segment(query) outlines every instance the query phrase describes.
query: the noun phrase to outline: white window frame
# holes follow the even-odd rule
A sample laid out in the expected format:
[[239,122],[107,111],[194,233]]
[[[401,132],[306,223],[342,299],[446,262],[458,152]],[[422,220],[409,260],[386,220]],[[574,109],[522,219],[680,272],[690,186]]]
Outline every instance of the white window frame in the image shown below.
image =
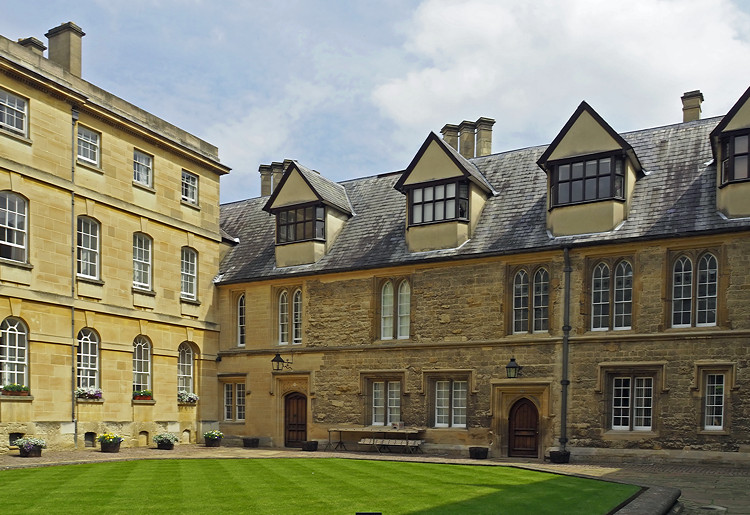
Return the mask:
[[81,161],[99,167],[101,155],[101,137],[100,133],[79,124],[77,134],[77,158]]
[[23,263],[27,262],[27,245],[28,239],[27,226],[28,222],[27,220],[28,204],[26,199],[15,193],[8,191],[1,191],[0,196],[0,231],[0,257],[10,260]]
[[4,319],[0,327],[0,385],[16,383],[17,384],[28,385],[28,330],[24,322],[17,318],[9,317]]
[[614,309],[613,330],[627,330],[632,328],[632,311],[633,289],[633,268],[630,262],[626,260],[622,260],[616,265],[613,285],[614,289]]
[[300,289],[294,291],[292,298],[292,344],[298,345],[302,343],[302,293]]
[[150,188],[153,186],[153,156],[137,149],[134,149],[133,160],[133,180],[134,182]]
[[197,277],[198,255],[197,251],[189,247],[183,247],[181,250],[181,299],[196,300],[197,296]]
[[182,170],[181,189],[181,200],[187,203],[197,205],[198,203],[198,196],[199,180],[197,175],[186,170]]
[[83,328],[78,332],[77,365],[77,386],[83,388],[99,388],[99,336],[92,328]]
[[531,307],[531,311],[533,319],[533,325],[532,332],[537,333],[548,332],[549,328],[549,272],[543,267],[536,270],[533,281],[533,302]]
[[401,420],[400,412],[401,402],[401,382],[397,380],[379,380],[371,382],[372,392],[371,414],[373,426],[381,426],[390,425]]
[[0,128],[27,138],[28,132],[28,100],[0,88]]
[[151,390],[152,379],[151,376],[151,344],[148,339],[141,335],[135,338],[133,345],[133,391],[144,390]]
[[435,428],[442,428],[452,427],[461,428],[466,428],[468,388],[468,380],[456,380],[442,379],[435,381]]
[[285,290],[279,293],[278,308],[278,345],[289,345],[289,332],[290,328],[289,319],[289,293]]
[[178,386],[178,392],[194,393],[194,352],[192,346],[187,342],[182,342],[178,348],[178,368],[177,372]]
[[591,284],[591,331],[605,331],[609,330],[610,310],[610,267],[605,263],[598,263],[595,267],[592,273]]
[[237,306],[237,345],[240,347],[244,347],[246,344],[246,300],[244,292],[238,297]]
[[654,376],[629,376],[617,375],[612,378],[611,403],[611,429],[618,431],[651,431],[653,426],[654,388]]
[[83,277],[94,279],[99,279],[100,235],[100,224],[95,220],[91,218],[83,216],[79,216],[77,222],[77,275]]
[[143,233],[134,233],[133,238],[133,287],[142,290],[151,290],[152,276],[152,239],[147,235]]
[[394,293],[392,281],[387,281],[381,286],[380,299],[381,312],[380,323],[380,340],[391,340],[394,336]]
[[411,312],[410,308],[411,304],[411,288],[409,282],[406,280],[402,280],[398,287],[397,306],[397,339],[410,339],[410,322]]
[[235,421],[240,422],[245,420],[246,414],[245,394],[246,390],[246,386],[244,382],[225,382],[223,392],[224,421],[230,422]]
[[[693,282],[693,264],[691,259],[686,256],[680,256],[675,261],[672,268],[672,294],[671,327],[679,328],[691,327],[693,319],[692,314]],[[675,323],[677,315],[679,315],[679,323]],[[687,323],[684,321],[687,316]]]
[[513,334],[528,333],[529,317],[529,280],[528,273],[524,270],[520,270],[515,274],[513,282]]
[[704,417],[703,429],[707,431],[724,431],[725,408],[726,402],[725,397],[727,376],[723,373],[706,373],[705,378]]
[[696,292],[696,327],[715,326],[717,323],[718,291],[718,262],[716,257],[712,253],[707,253],[702,255],[698,262],[698,271],[696,279],[697,283]]

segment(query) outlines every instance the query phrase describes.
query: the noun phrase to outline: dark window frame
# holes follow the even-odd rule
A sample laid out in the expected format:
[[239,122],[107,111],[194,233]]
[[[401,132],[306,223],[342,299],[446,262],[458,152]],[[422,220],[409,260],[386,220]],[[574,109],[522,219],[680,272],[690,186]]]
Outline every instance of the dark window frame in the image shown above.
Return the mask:
[[326,215],[326,208],[324,204],[316,202],[314,203],[303,204],[288,208],[273,211],[276,218],[276,244],[279,245],[309,241],[326,241],[325,225]]
[[[579,156],[557,161],[551,163],[550,192],[551,197],[550,208],[581,204],[606,200],[625,200],[626,155],[620,151],[588,155],[584,157]],[[609,161],[607,172],[601,170],[605,161]],[[595,171],[590,170],[589,164],[595,165]],[[580,193],[575,185],[580,184]],[[576,169],[580,165],[580,172]]]
[[[461,178],[449,179],[409,186],[406,191],[408,200],[408,220],[409,226],[420,226],[453,221],[469,222],[470,218],[470,206],[469,202],[470,192],[469,180]],[[442,216],[436,219],[437,205],[442,209]],[[449,185],[453,185],[453,193],[449,194],[447,190]],[[453,212],[448,214],[449,206],[453,205]],[[419,217],[414,216],[419,209]],[[428,220],[424,220],[429,212]],[[415,221],[416,217],[420,221]],[[436,198],[439,194],[440,198]]]
[[[750,181],[750,130],[741,130],[722,135],[720,142],[721,146],[721,160],[720,167],[721,187],[732,183],[745,182]],[[743,158],[745,163],[746,176],[738,179],[735,175],[737,158]],[[740,147],[740,152],[736,151],[737,138],[742,138],[746,141],[744,147]]]

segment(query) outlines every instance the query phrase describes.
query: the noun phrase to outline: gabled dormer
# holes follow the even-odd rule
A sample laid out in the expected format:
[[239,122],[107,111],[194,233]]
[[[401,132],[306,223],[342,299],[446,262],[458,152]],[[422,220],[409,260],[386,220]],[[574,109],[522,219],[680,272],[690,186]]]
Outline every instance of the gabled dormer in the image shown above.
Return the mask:
[[714,158],[717,165],[717,209],[729,218],[750,217],[750,149],[750,88],[748,88],[711,133],[710,137]]
[[407,214],[406,219],[406,239],[409,250],[415,252],[458,247],[471,238],[486,201],[494,192],[491,186],[475,166],[433,132],[427,138],[414,158],[395,185],[396,189],[406,195]]
[[288,161],[282,177],[263,209],[275,217],[276,223],[275,238],[276,236],[275,255],[277,268],[317,262],[327,253],[349,217],[354,213],[345,190],[342,186],[323,177],[318,173],[305,167],[294,161]]
[[627,218],[635,182],[642,174],[641,165],[631,146],[604,121],[586,102],[582,102],[563,128],[537,162],[548,176],[547,213],[547,228],[555,236],[605,232],[613,229]]

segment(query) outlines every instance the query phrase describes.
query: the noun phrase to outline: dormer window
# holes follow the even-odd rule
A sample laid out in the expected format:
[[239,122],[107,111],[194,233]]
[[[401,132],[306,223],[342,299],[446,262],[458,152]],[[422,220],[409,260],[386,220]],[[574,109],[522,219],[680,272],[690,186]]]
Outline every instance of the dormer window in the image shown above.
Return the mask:
[[468,181],[460,180],[444,183],[427,185],[413,188],[409,190],[410,208],[410,225],[418,225],[453,220],[469,220],[469,202],[468,198],[469,188]]
[[310,206],[281,210],[276,213],[277,227],[277,244],[283,244],[314,240],[325,240],[325,207],[321,205]]
[[738,181],[745,181],[750,179],[750,133],[746,132],[742,133],[728,135],[721,140],[721,154],[722,158],[721,169],[721,180],[722,184]]
[[624,199],[624,156],[611,154],[603,156],[593,156],[586,159],[570,159],[553,164],[551,191],[552,199],[551,207],[608,199]]

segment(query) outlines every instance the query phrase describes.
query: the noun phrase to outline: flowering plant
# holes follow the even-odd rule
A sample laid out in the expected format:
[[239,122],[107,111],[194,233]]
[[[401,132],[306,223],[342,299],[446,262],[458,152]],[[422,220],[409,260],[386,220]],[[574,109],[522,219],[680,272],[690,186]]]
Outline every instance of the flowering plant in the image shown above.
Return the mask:
[[125,439],[118,434],[112,433],[103,433],[98,438],[99,443],[120,443]]
[[153,395],[151,390],[134,390],[132,395],[134,399],[138,397],[145,397],[152,398],[152,394]]
[[15,383],[9,383],[11,384],[6,384],[2,386],[2,389],[6,391],[19,392],[27,392],[29,391],[29,387],[27,386]]
[[14,441],[13,444],[26,451],[29,451],[35,448],[46,448],[46,444],[45,440],[37,438],[29,437],[23,437],[25,438],[20,438]]
[[165,443],[170,443],[174,444],[178,441],[178,437],[172,433],[161,433],[154,436],[153,440],[156,444]]
[[89,399],[102,399],[102,391],[100,388],[90,387],[77,387],[75,391],[76,398]]
[[213,440],[217,439],[221,439],[224,436],[222,432],[218,430],[214,430],[206,432],[203,435],[205,439]]
[[183,403],[195,403],[199,400],[199,396],[196,394],[191,392],[179,391],[177,396],[178,398],[178,402]]

